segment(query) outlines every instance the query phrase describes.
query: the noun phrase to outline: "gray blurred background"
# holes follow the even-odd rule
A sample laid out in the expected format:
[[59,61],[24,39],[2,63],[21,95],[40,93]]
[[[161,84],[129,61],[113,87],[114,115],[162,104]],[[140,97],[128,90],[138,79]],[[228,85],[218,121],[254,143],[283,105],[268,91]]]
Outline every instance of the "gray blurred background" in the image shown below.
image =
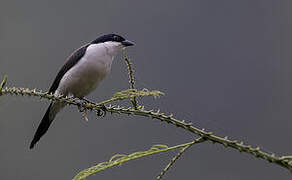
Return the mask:
[[[165,96],[156,100],[147,97],[143,102],[147,107],[160,108],[162,112],[174,113],[177,118],[193,122],[197,126],[212,131],[217,135],[230,137],[281,155],[292,154],[291,133],[292,122],[291,67],[292,24],[291,1],[259,0],[225,0],[137,1],[133,0],[117,1],[112,0],[86,1],[28,1],[0,0],[0,75],[8,74],[8,86],[35,88],[48,90],[59,69],[73,50],[105,33],[117,33],[136,43],[136,47],[131,47],[127,51],[135,66],[136,71],[137,87],[162,90]],[[145,118],[113,115],[108,115],[104,118],[98,118],[93,114],[89,114],[90,122],[85,122],[75,107],[66,107],[57,117],[48,132],[33,150],[29,150],[29,144],[49,102],[35,98],[4,96],[0,98],[0,180],[23,180],[70,179],[80,171],[108,159],[116,153],[129,153],[148,149],[155,144],[174,145],[190,141],[194,136],[190,133],[167,124]],[[165,176],[167,180],[188,179],[197,179],[244,180],[248,179],[285,180],[291,179],[291,174],[285,169],[267,162],[222,146],[206,143],[191,147]],[[176,152],[170,152],[133,161],[105,171],[88,179],[139,179],[144,180],[155,179]],[[93,100],[100,101],[108,98],[116,92],[128,88],[127,72],[125,64],[120,55],[114,61],[111,73],[97,90],[88,97]]]

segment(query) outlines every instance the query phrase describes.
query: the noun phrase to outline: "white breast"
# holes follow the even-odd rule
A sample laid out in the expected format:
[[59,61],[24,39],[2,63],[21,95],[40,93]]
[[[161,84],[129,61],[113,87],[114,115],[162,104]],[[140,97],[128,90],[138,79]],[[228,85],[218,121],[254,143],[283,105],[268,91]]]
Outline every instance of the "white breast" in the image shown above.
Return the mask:
[[77,64],[70,69],[63,77],[60,82],[59,86],[56,92],[58,94],[62,94],[66,95],[71,94],[76,97],[83,97],[87,95],[95,89],[110,71],[111,67],[112,61],[115,56],[108,52],[107,47],[102,43],[100,44],[93,44],[88,47],[84,55]]

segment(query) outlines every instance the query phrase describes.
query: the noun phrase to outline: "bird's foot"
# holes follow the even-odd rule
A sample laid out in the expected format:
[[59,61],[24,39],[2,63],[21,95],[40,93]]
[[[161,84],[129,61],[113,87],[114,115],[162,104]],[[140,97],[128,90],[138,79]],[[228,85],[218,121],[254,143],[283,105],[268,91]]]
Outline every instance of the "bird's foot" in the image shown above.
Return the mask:
[[86,109],[83,105],[84,103],[82,101],[78,103],[80,104],[77,105],[77,107],[79,111],[79,112],[83,113],[82,112],[86,111]]
[[81,112],[85,111],[86,108],[83,106],[86,105],[88,103],[92,104],[96,104],[95,103],[83,97],[81,99],[80,97],[78,101],[79,103],[78,108],[79,112]]
[[90,100],[84,97],[79,99],[82,100],[84,102],[92,104],[95,104],[95,102],[93,102]]
[[96,113],[98,115],[96,116],[101,116],[105,117],[107,108],[106,107],[105,105],[102,105],[100,109],[98,109]]
[[[83,97],[84,98],[80,98],[80,105],[79,103],[78,108],[79,112],[81,112],[83,117],[86,119],[84,120],[88,120],[87,115],[87,109],[82,106],[83,105],[87,103],[95,104],[95,103]],[[101,117],[99,116],[101,116],[105,117],[107,109],[105,105],[101,105],[101,106],[96,112],[97,116]]]
[[86,104],[86,100],[82,99],[81,98],[78,106],[77,106],[79,111],[84,119],[87,121],[88,121],[88,117],[87,112],[88,112],[87,108],[86,108],[82,105]]

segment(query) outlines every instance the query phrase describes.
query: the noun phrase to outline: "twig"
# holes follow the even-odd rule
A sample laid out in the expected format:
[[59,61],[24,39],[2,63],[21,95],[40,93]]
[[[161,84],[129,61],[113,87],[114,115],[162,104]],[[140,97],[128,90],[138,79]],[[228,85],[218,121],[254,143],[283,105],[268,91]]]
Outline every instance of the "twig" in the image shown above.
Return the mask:
[[[129,79],[130,89],[135,89],[135,82],[134,77],[133,73],[134,75],[134,70],[132,66],[132,64],[129,57],[126,54],[125,48],[124,50],[123,48],[123,53],[124,59],[127,64],[128,69],[129,73],[128,72],[129,76]],[[134,108],[137,109],[138,109],[138,103],[136,97],[133,97],[131,100],[132,103]]]
[[163,170],[157,177],[156,179],[159,180],[161,179],[173,164],[180,158],[183,153],[193,145],[199,143],[203,142],[206,140],[203,138],[199,138],[193,141],[195,143],[191,144],[190,144],[184,147],[179,151],[177,155],[172,158],[171,160]]
[[2,94],[2,90],[5,85],[7,81],[7,77],[8,79],[7,75],[4,75],[3,79],[0,85],[0,97]]
[[132,99],[137,97],[152,96],[155,98],[160,96],[164,95],[164,93],[160,91],[155,90],[151,91],[147,90],[148,89],[144,89],[140,91],[139,91],[136,89],[129,89],[119,92],[115,93],[115,95],[111,98],[107,100],[105,100],[97,104],[98,105],[102,105],[110,103],[116,101],[118,101],[126,99]]
[[109,161],[100,163],[94,166],[84,170],[78,173],[73,179],[74,180],[83,180],[88,177],[106,169],[119,165],[121,165],[126,162],[144,157],[156,154],[173,150],[186,147],[186,146],[190,146],[194,144],[198,143],[196,139],[195,141],[170,147],[169,147],[165,145],[156,145],[152,146],[149,150],[140,152],[135,152],[131,154],[127,155],[123,154],[117,154],[111,157]]

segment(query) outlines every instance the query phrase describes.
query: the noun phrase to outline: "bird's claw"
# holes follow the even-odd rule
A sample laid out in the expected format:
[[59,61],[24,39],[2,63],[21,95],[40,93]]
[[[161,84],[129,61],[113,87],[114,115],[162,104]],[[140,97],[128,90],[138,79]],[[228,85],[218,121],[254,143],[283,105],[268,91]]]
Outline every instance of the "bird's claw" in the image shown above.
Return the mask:
[[83,105],[87,103],[84,99],[80,99],[80,101],[78,105],[77,104],[78,109],[82,116],[87,122],[88,120],[88,118],[87,113],[87,111],[88,113],[87,108],[86,109]]
[[[83,105],[87,103],[95,104],[89,100],[85,98],[82,98],[81,97],[80,102],[77,107],[78,107],[79,112],[81,112],[84,117],[84,114],[87,114],[87,110]],[[100,105],[102,106],[98,109],[97,110],[96,115],[100,117],[101,116],[105,117],[106,115],[106,111],[107,109],[105,105]],[[87,119],[86,117],[85,119]]]
[[81,102],[77,105],[79,112],[83,113],[82,112],[86,111],[86,108],[83,106],[84,102]]
[[87,99],[83,97],[84,98],[79,98],[79,102],[78,107],[79,112],[83,112],[87,109],[82,105],[84,105],[88,103],[94,104],[94,103]]
[[96,116],[101,116],[105,117],[106,116],[106,112],[107,108],[106,109],[105,105],[103,105],[99,108],[101,109],[98,109],[96,113],[98,115]]
[[82,100],[82,101],[87,103],[94,104],[95,104],[95,103],[88,99],[84,97],[80,99]]

